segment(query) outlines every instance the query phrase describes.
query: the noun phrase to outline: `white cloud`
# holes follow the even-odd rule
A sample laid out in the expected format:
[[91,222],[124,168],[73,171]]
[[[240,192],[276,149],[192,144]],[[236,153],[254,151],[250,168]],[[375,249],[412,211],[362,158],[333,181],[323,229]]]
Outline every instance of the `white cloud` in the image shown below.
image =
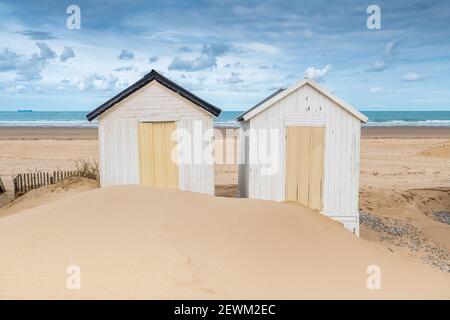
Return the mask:
[[235,62],[231,63],[227,63],[223,65],[223,68],[236,68],[243,67],[243,65],[239,62]]
[[46,61],[49,60],[55,59],[57,56],[57,54],[44,42],[37,42],[36,44],[39,48],[40,49],[40,53],[39,58]]
[[38,59],[34,54],[29,60],[24,61],[20,63],[17,72],[17,74],[14,80],[21,81],[39,80],[42,78],[41,73],[44,67],[44,66],[43,62]]
[[255,51],[268,54],[277,54],[281,51],[280,50],[279,48],[272,45],[267,44],[258,42],[254,42],[250,43],[241,45],[243,48],[253,51]]
[[127,87],[129,86],[129,82],[125,80],[124,80],[117,82],[116,87],[118,88],[122,88],[122,89]]
[[86,76],[81,79],[78,83],[78,88],[82,91],[101,91],[114,90],[119,80],[118,78],[112,75],[102,75],[95,73]]
[[124,50],[126,49],[122,50],[118,57],[118,59],[123,60],[133,60],[134,58],[134,53],[128,50]]
[[16,32],[19,33],[23,35],[28,37],[33,40],[48,40],[57,39],[49,32],[42,31],[26,30],[22,30],[24,31],[20,31]]
[[118,72],[125,71],[129,71],[133,70],[133,66],[129,65],[127,66],[122,66],[114,69],[114,71]]
[[375,93],[383,91],[383,88],[379,86],[375,87],[373,87],[369,90],[373,93]]
[[399,40],[393,39],[386,44],[383,57],[376,61],[372,63],[368,69],[365,71],[370,72],[379,72],[383,71],[389,67],[393,62],[393,58],[397,53],[399,44]]
[[75,57],[75,54],[72,48],[66,46],[64,49],[63,53],[61,53],[60,57],[60,61],[64,62],[71,58]]
[[13,51],[9,50],[9,48],[5,48],[2,53],[1,51],[0,54],[0,71],[4,71],[15,70],[17,67],[20,60],[20,55],[19,55]]
[[191,72],[196,71],[212,69],[212,68],[217,66],[217,58],[228,53],[233,49],[232,45],[220,43],[213,43],[208,45],[204,45],[199,56],[192,60],[183,59],[177,56],[172,61],[168,67],[169,70],[175,70]]
[[412,81],[418,81],[423,80],[423,78],[422,76],[418,74],[413,72],[410,72],[406,74],[401,78],[401,80],[409,82]]
[[22,92],[27,88],[23,85],[16,85],[6,88],[6,92],[11,93],[17,93]]
[[260,65],[259,68],[260,69],[264,70],[269,69],[273,69],[277,68],[277,65],[275,64],[271,64],[273,65]]
[[308,67],[305,71],[305,77],[309,79],[315,80],[315,81],[319,82],[323,81],[325,76],[329,73],[331,69],[331,65],[329,64],[328,64],[322,69],[317,69],[313,67]]
[[240,77],[240,73],[234,72],[232,72],[230,76],[227,78],[223,79],[219,79],[219,81],[228,84],[235,84],[242,83],[243,81]]
[[0,71],[11,70],[15,70],[17,75],[16,74],[15,80],[20,81],[39,80],[42,78],[41,75],[42,70],[47,66],[49,62],[57,57],[56,53],[44,42],[37,42],[36,44],[40,50],[39,54],[36,53],[31,55],[28,59],[24,57],[20,56],[13,52],[6,49],[0,55]]
[[397,53],[397,49],[399,44],[399,41],[396,39],[394,39],[392,40],[386,44],[384,54],[389,57],[396,54]]
[[183,46],[179,48],[178,51],[178,52],[187,53],[194,51],[189,47],[185,46]]
[[384,60],[382,59],[371,64],[371,65],[367,70],[367,71],[372,72],[377,72],[384,71],[388,66]]

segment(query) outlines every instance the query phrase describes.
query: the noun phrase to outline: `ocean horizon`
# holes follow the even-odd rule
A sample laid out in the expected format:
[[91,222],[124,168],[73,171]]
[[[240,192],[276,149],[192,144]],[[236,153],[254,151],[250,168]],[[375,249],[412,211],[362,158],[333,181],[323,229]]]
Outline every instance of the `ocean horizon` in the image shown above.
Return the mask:
[[[97,127],[97,121],[89,122],[86,118],[87,111],[30,111],[26,112],[14,111],[0,111],[0,127]],[[450,111],[360,111],[370,119],[367,123],[362,126],[383,127],[416,126],[435,127],[450,127]],[[236,117],[244,111],[223,111],[218,118],[214,118],[214,124],[218,126],[229,127],[237,126]]]

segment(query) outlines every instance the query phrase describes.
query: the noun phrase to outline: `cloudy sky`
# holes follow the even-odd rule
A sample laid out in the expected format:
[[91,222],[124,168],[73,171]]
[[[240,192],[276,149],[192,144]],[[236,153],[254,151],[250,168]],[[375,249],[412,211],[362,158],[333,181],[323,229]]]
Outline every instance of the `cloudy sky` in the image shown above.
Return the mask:
[[[447,0],[362,1],[358,0],[326,1],[234,1],[230,0],[196,1],[120,0],[100,1],[16,1],[0,0],[0,111],[30,108],[37,110],[90,110],[137,80],[154,68],[206,100],[225,110],[244,110],[280,87],[285,87],[308,75],[360,110],[450,110],[450,6]],[[368,17],[367,8],[374,3],[381,8],[381,30],[368,30],[366,22]],[[81,29],[68,29],[67,20],[70,15],[66,11],[70,5],[78,5],[81,11]]]

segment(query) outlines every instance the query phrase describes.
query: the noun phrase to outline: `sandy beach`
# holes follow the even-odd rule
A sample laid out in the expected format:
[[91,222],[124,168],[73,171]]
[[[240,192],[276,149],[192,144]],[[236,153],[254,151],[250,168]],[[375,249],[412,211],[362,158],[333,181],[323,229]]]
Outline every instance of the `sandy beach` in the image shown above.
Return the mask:
[[361,131],[361,135],[362,139],[367,139],[371,138],[376,139],[386,139],[384,138],[393,139],[446,139],[450,138],[450,127],[428,127],[406,126],[401,127],[362,127]]
[[[9,192],[0,196],[0,213],[1,261],[8,261],[0,272],[0,297],[81,298],[107,297],[112,298],[322,298],[450,298],[450,227],[448,217],[450,205],[450,128],[363,128],[361,146],[360,206],[361,214],[361,239],[357,240],[337,223],[304,209],[299,215],[298,206],[262,201],[213,198],[200,195],[162,192],[136,187],[122,187],[99,190],[97,183],[83,180],[71,181],[31,192],[8,205],[11,197],[12,177],[18,173],[72,168],[77,159],[98,160],[98,145],[95,129],[34,128],[0,128],[0,176]],[[78,295],[64,289],[52,274],[67,264],[81,264],[85,273],[93,282]],[[234,163],[215,166],[216,196],[236,197],[237,167]],[[378,294],[365,289],[365,269],[371,260],[384,266],[387,282],[386,289]],[[106,279],[119,279],[120,294],[113,290],[105,293]],[[225,145],[233,141],[217,138],[215,153],[225,157]],[[137,266],[116,261],[138,261],[149,273],[127,272]],[[99,198],[109,202],[108,218],[105,210],[95,210]],[[321,274],[293,279],[286,270],[286,266],[296,274]],[[139,196],[152,200],[154,210],[148,211]],[[329,260],[341,275],[338,279],[329,272]],[[126,230],[138,228],[132,237],[123,242]],[[246,242],[246,255],[234,249]],[[84,228],[83,240],[79,242],[77,227]],[[50,262],[44,270],[38,263],[39,258]],[[235,289],[238,281],[247,283],[238,293]],[[259,251],[261,240],[271,253]],[[273,226],[285,236],[282,240],[273,231]],[[103,238],[98,242],[97,229],[103,229]],[[47,286],[32,280],[37,277],[45,280]],[[107,242],[114,254],[103,250]],[[134,208],[122,208],[124,203],[132,203]],[[12,254],[19,246],[23,255]],[[216,224],[217,220],[227,228],[220,229]],[[249,234],[243,233],[252,225],[253,231]],[[346,251],[336,251],[337,243]],[[232,241],[225,233],[232,232]],[[139,249],[142,243],[150,244]],[[30,271],[26,277],[24,268]],[[57,256],[56,252],[67,252]]]
[[[156,190],[148,187],[122,186],[96,189],[68,197],[61,200],[0,219],[0,259],[2,263],[0,273],[0,298],[63,298],[74,299],[91,298],[184,299],[250,299],[260,299],[405,298],[446,299],[450,297],[449,276],[420,264],[401,259],[362,239],[357,239],[337,223],[299,205],[257,200],[218,198],[199,194]],[[383,271],[383,290],[368,290],[366,268],[375,264]],[[74,265],[80,267],[82,274],[81,290],[67,290],[65,269]]]
[[36,140],[40,139],[63,140],[73,140],[98,139],[98,132],[97,128],[87,128],[65,127],[0,127],[0,140]]
[[[0,127],[0,140],[35,140],[40,139],[63,140],[74,140],[97,139],[97,128],[91,128],[56,127]],[[378,139],[388,138],[395,139],[405,138],[418,139],[424,138],[425,139],[433,138],[438,139],[450,139],[450,127],[428,127],[406,126],[404,127],[363,127],[361,133],[363,139],[373,138]],[[233,129],[218,128],[224,135],[226,130],[231,130]]]

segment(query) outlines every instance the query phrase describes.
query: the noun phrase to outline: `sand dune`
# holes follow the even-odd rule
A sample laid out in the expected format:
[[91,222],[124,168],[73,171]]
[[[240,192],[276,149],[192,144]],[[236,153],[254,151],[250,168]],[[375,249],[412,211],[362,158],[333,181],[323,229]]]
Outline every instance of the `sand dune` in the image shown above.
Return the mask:
[[[399,258],[386,250],[356,237],[331,220],[299,205],[240,199],[215,198],[204,195],[179,192],[166,192],[138,186],[125,186],[91,190],[12,215],[0,218],[0,298],[169,298],[289,298],[450,298],[450,276],[417,263]],[[81,290],[67,290],[66,285],[68,265],[78,265],[81,269]],[[381,269],[381,290],[368,290],[366,269],[370,265],[378,265]]]
[[72,177],[52,185],[46,186],[32,190],[12,201],[3,207],[0,207],[0,217],[2,217],[27,209],[49,203],[53,201],[61,199],[71,195],[90,190],[100,187],[98,181],[91,179],[80,177]]

